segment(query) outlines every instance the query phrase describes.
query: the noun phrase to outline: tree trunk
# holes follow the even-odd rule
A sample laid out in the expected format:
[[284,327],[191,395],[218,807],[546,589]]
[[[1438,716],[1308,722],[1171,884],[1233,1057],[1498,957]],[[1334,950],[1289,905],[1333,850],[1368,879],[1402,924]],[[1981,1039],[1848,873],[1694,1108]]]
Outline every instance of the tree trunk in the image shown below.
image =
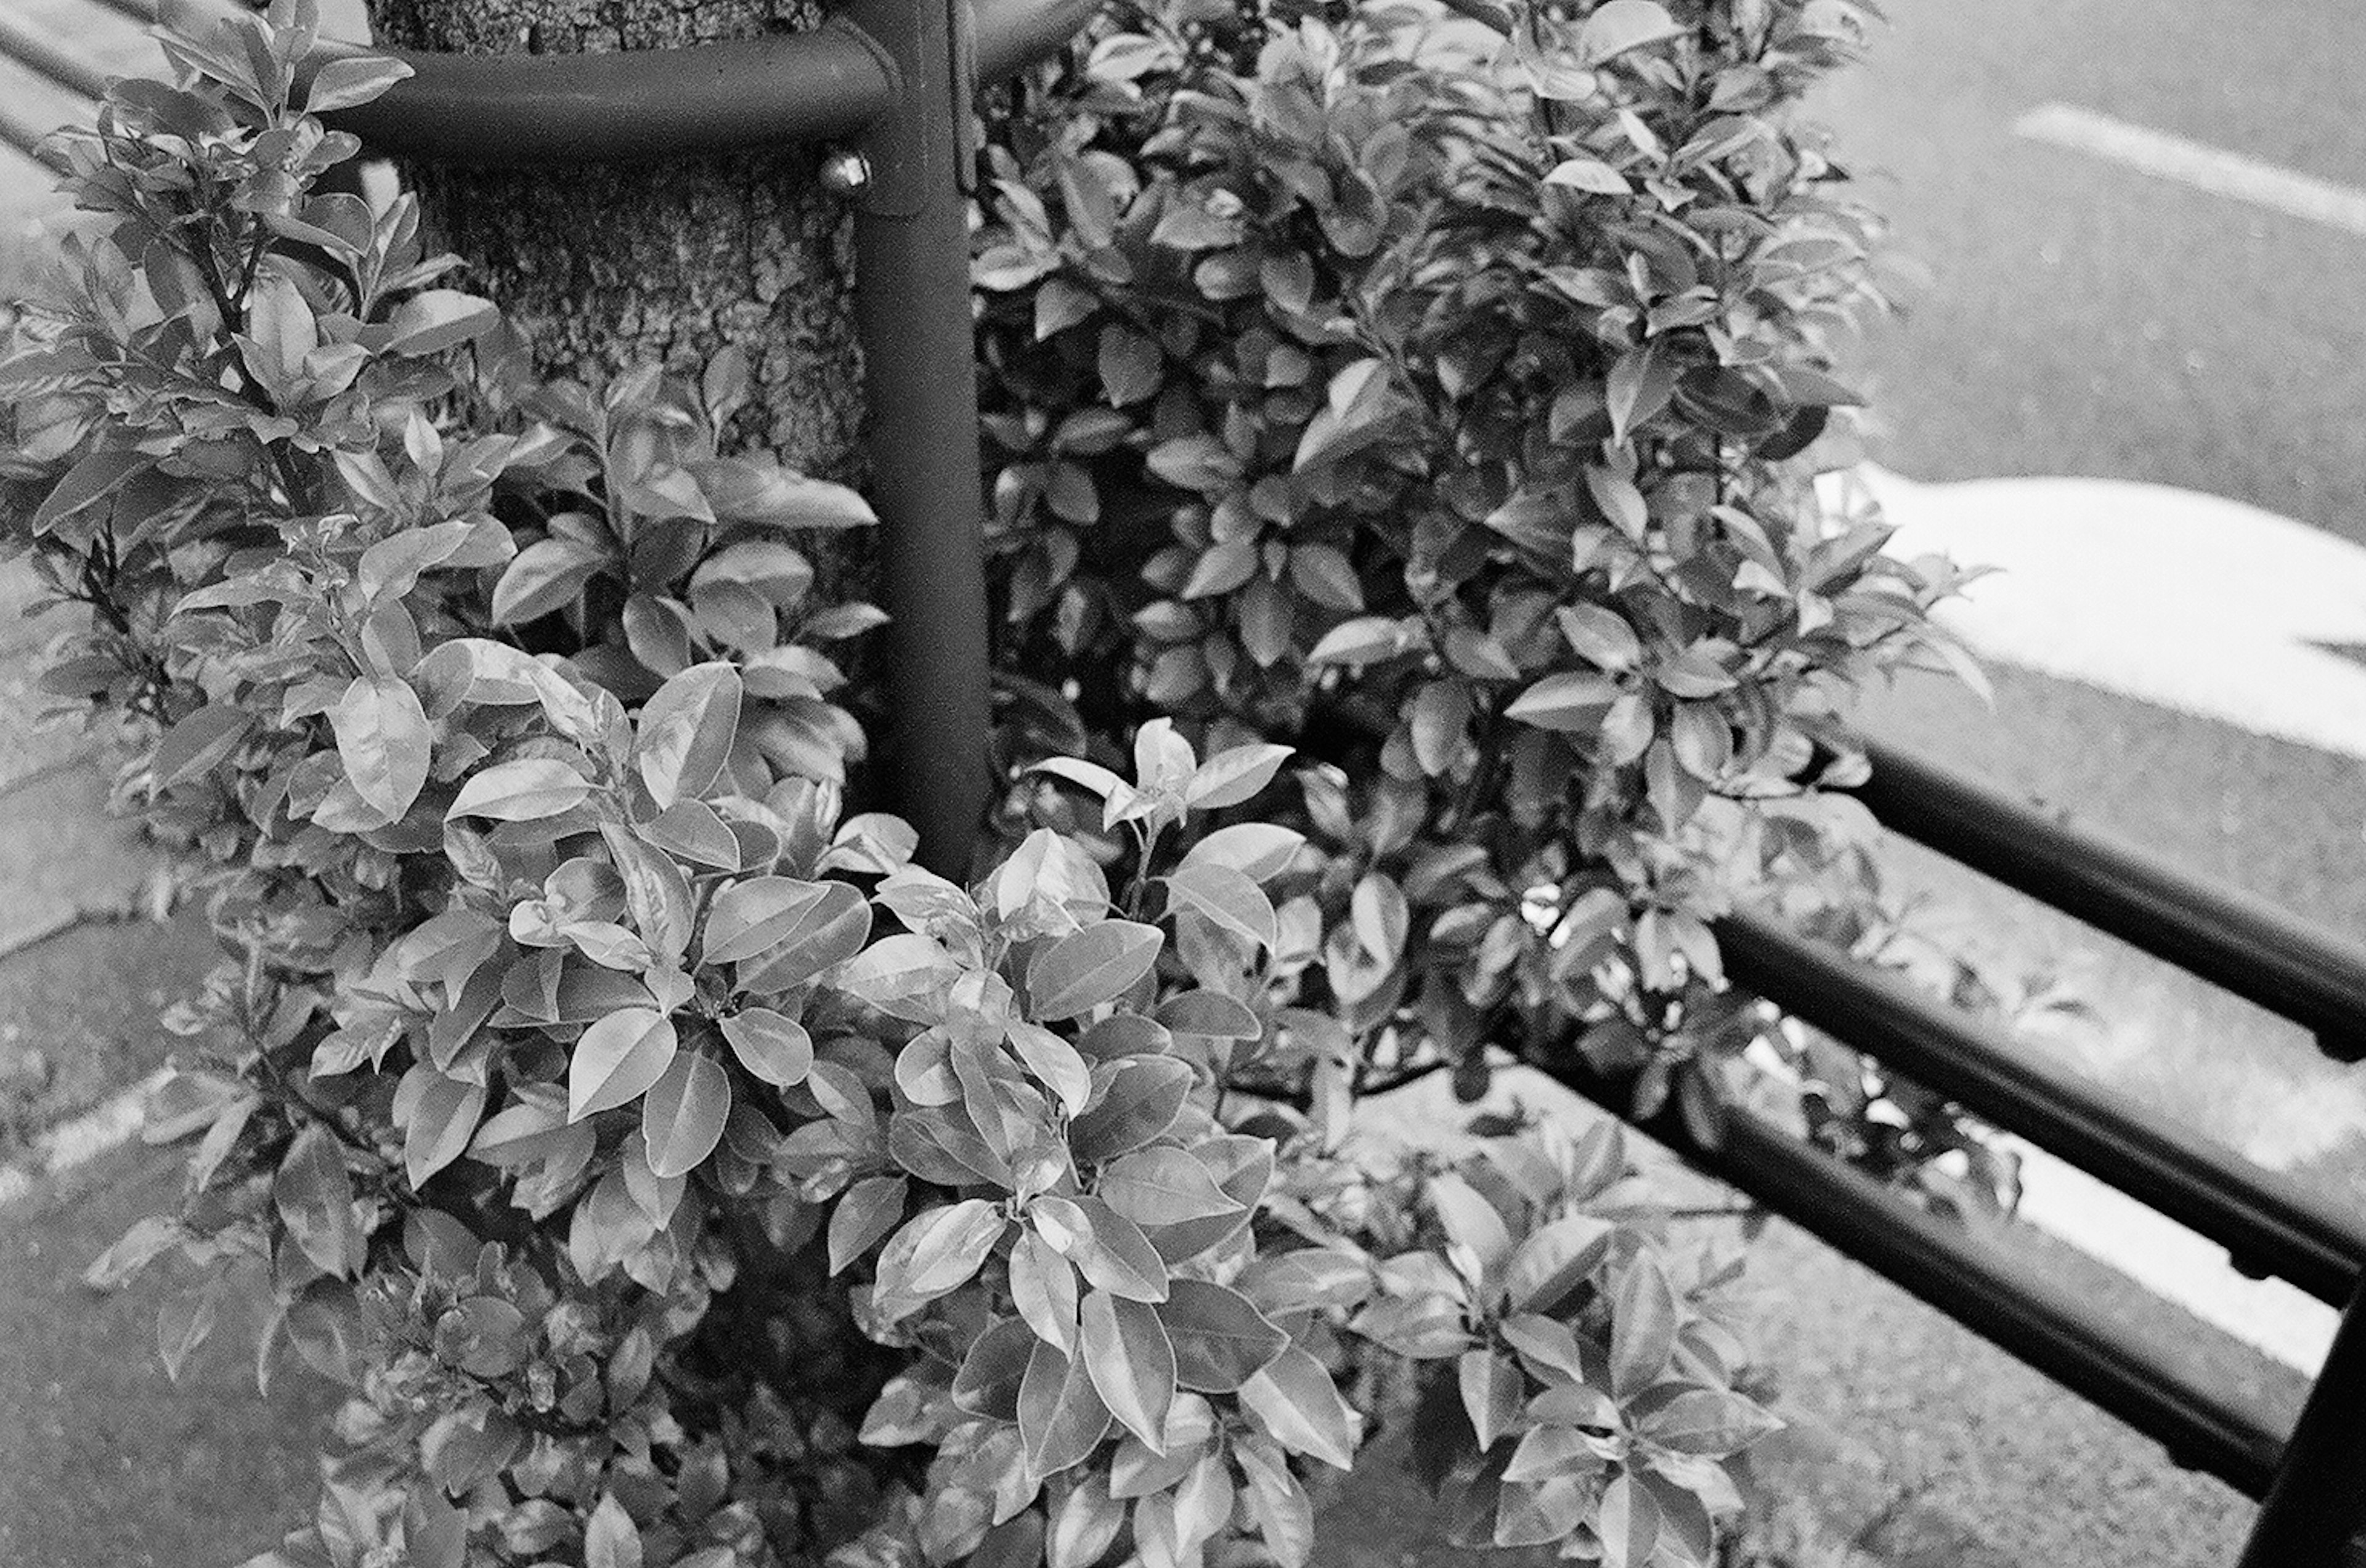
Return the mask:
[[[754,387],[725,445],[765,448],[794,468],[843,482],[862,481],[863,389],[851,290],[854,265],[851,214],[816,183],[820,148],[768,150],[693,161],[517,170],[415,164],[403,169],[434,241],[470,264],[468,284],[494,299],[524,338],[538,373],[597,385],[641,363],[693,375],[726,343],[748,355]],[[853,1427],[893,1364],[855,1330],[843,1283],[830,1280],[817,1244],[784,1254],[745,1248],[736,1286],[716,1299],[689,1364],[714,1382],[720,1406],[749,1408],[748,1379],[767,1382],[794,1412],[775,1474],[742,1479],[779,1551],[795,1559],[852,1533],[878,1513],[875,1457],[853,1450]],[[373,39],[397,48],[472,53],[651,50],[810,27],[822,18],[816,0],[367,0]],[[818,591],[832,598],[875,596],[874,553],[868,530],[800,537],[818,573]],[[851,672],[860,685],[868,659],[854,651]]]
[[[528,171],[421,165],[404,170],[435,236],[473,265],[472,282],[501,305],[526,339],[538,371],[596,384],[634,365],[654,362],[692,374],[726,342],[740,344],[753,367],[755,398],[736,418],[731,440],[769,449],[793,468],[843,481],[861,478],[862,390],[851,291],[852,255],[848,214],[815,183],[818,149],[785,149],[694,161]],[[813,27],[822,17],[816,0],[368,0],[374,37],[395,47],[475,53],[650,50]]]

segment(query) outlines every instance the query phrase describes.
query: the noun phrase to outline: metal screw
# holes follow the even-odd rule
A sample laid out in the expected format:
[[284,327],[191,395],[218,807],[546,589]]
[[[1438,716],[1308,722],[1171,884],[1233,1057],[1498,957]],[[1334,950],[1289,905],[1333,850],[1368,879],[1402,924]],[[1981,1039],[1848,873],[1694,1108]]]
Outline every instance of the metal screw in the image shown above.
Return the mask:
[[819,171],[819,179],[824,189],[841,198],[851,197],[862,194],[871,183],[872,172],[868,161],[860,152],[850,149],[839,149],[828,153]]

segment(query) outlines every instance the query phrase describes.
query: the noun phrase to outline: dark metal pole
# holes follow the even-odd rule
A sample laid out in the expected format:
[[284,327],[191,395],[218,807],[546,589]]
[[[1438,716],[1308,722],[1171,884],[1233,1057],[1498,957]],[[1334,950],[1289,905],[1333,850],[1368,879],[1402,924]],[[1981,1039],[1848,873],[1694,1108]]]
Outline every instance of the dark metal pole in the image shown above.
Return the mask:
[[2366,1283],[2348,1307],[2328,1355],[2285,1450],[2284,1458],[2240,1561],[2239,1568],[2356,1568],[2366,1563]]
[[15,149],[25,156],[62,174],[68,171],[70,164],[62,154],[45,146],[48,131],[34,122],[19,116],[12,109],[0,105],[0,141]]
[[901,810],[919,831],[922,863],[962,880],[989,798],[989,653],[967,215],[973,60],[968,0],[860,0],[840,16],[880,45],[898,77],[896,107],[861,142],[870,171],[856,220],[858,326],[865,356],[873,497],[883,524],[890,720],[885,762]]

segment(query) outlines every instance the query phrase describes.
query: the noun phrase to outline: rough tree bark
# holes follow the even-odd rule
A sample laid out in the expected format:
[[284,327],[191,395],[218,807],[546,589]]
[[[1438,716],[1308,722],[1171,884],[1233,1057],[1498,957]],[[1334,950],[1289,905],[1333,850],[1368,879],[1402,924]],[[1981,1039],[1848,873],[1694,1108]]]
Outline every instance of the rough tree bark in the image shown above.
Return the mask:
[[[851,293],[852,246],[846,211],[815,184],[818,149],[794,149],[704,160],[547,171],[420,166],[404,169],[442,243],[472,263],[474,284],[500,301],[524,335],[540,371],[597,383],[629,366],[654,361],[692,372],[726,342],[749,354],[758,391],[729,434],[808,472],[846,481],[860,479],[861,385]],[[822,17],[816,0],[368,0],[374,37],[396,47],[479,53],[648,50],[810,28]]]

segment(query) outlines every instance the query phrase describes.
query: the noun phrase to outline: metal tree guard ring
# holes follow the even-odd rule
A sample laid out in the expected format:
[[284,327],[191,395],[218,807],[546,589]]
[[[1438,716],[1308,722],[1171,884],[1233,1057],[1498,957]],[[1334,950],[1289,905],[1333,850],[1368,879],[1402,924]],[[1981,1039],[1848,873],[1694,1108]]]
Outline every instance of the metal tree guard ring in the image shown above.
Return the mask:
[[[377,152],[484,166],[534,167],[659,160],[843,140],[858,149],[863,177],[838,182],[855,208],[857,329],[864,363],[873,499],[881,520],[889,723],[884,770],[899,808],[919,832],[922,863],[961,877],[991,795],[988,622],[967,224],[973,90],[1053,54],[1102,8],[1104,0],[857,0],[811,31],[635,52],[481,56],[321,44],[298,67],[303,84],[332,60],[363,54],[397,59],[413,73],[377,102],[322,117]],[[224,18],[241,13],[228,0],[198,0]]]

